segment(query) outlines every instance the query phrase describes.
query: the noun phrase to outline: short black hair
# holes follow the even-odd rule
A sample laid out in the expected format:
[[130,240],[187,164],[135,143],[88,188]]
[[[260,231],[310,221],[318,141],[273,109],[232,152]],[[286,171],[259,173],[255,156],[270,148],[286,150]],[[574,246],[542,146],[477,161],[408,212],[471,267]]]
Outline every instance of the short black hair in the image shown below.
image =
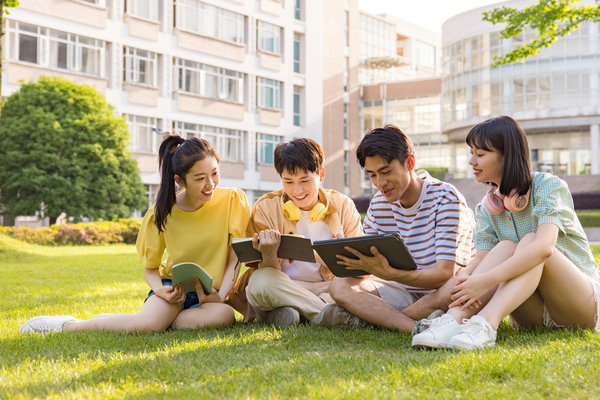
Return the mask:
[[366,157],[380,156],[390,163],[394,160],[398,160],[401,164],[405,162],[409,155],[414,155],[414,145],[408,136],[399,128],[393,125],[387,125],[382,128],[375,128],[365,135],[358,147],[356,151],[356,156],[362,168],[364,168]]
[[274,165],[280,177],[285,169],[290,173],[294,173],[301,171],[313,172],[319,174],[324,164],[324,154],[321,146],[313,140],[308,138],[298,138],[286,143],[281,143],[277,145],[274,151]]
[[509,195],[515,189],[519,195],[524,195],[529,189],[532,183],[529,148],[525,132],[519,123],[512,118],[504,115],[488,119],[474,126],[469,132],[466,138],[466,144],[472,148],[476,148],[488,151],[498,151],[504,158],[504,165],[499,190],[502,195]]

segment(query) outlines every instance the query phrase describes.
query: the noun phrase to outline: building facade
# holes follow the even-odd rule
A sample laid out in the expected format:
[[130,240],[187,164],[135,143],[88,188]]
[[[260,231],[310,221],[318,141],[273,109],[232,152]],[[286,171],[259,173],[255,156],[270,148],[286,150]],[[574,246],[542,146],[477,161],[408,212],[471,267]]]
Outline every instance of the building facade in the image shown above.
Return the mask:
[[504,6],[521,9],[536,2],[532,0],[511,0],[462,13],[447,20],[443,26],[442,130],[452,144],[451,171],[458,176],[469,176],[472,172],[467,165],[467,151],[464,142],[467,132],[474,124],[496,115],[510,115],[522,124],[528,136],[532,165],[535,170],[563,175],[600,174],[600,34],[598,24],[586,23],[567,36],[559,39],[550,47],[541,50],[539,54],[514,64],[491,67],[494,58],[507,53],[515,47],[534,38],[537,33],[530,31],[510,39],[502,39],[499,34],[500,27],[481,21],[482,12],[500,6]]
[[[295,137],[311,137],[330,151],[338,147],[344,133],[341,117],[336,123],[324,122],[325,101],[344,96],[343,60],[353,59],[347,45],[336,61],[339,68],[335,73],[322,68],[327,50],[323,47],[325,10],[347,21],[351,2],[338,0],[322,4],[306,0],[22,0],[7,18],[7,35],[4,37],[3,97],[19,89],[21,81],[36,80],[42,75],[58,75],[82,84],[89,84],[105,95],[108,101],[125,117],[131,132],[131,149],[152,203],[160,184],[156,154],[164,132],[175,132],[185,137],[199,136],[213,143],[221,155],[221,185],[244,188],[251,202],[266,192],[280,187],[280,180],[272,165],[274,145]],[[336,140],[325,141],[324,129],[339,124],[340,129],[328,133],[341,135]],[[329,87],[328,79],[337,78],[335,84]]]

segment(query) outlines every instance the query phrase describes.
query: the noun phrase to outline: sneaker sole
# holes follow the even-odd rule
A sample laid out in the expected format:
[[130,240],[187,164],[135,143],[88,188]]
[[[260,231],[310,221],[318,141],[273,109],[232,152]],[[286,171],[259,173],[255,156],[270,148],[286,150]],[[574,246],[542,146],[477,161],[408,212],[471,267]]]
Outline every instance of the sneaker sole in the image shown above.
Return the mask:
[[414,348],[420,349],[425,348],[447,348],[447,344],[440,344],[439,342],[435,342],[427,340],[421,339],[414,340],[414,337],[410,345]]
[[479,349],[483,349],[490,348],[495,346],[495,342],[488,342],[481,345],[477,346],[465,343],[449,343],[447,347],[447,348],[455,350],[463,350],[470,351]]

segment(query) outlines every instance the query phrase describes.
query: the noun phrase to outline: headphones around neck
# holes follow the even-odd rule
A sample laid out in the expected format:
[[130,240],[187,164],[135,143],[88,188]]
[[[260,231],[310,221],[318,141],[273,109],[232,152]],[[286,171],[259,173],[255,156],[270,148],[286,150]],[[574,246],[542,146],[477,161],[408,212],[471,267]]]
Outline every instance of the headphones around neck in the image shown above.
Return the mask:
[[[298,206],[291,200],[285,201],[284,200],[285,191],[282,192],[280,199],[280,203],[282,211],[284,215],[288,220],[292,221],[296,221],[300,220],[302,216],[302,212]],[[326,194],[325,196],[327,203],[324,205],[323,203],[319,202],[313,207],[309,214],[310,221],[314,222],[318,222],[324,219],[329,206],[329,199]]]
[[492,186],[485,197],[484,196],[483,204],[492,215],[500,214],[502,211],[507,210],[513,212],[517,212],[523,210],[528,206],[531,188],[523,195],[518,195],[513,189],[508,197],[496,192],[498,186]]

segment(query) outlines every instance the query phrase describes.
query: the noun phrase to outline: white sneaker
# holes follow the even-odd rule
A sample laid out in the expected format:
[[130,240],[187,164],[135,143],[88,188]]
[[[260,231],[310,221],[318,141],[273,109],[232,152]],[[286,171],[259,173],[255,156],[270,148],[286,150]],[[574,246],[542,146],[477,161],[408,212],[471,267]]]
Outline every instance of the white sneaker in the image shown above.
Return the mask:
[[460,326],[459,332],[450,339],[448,343],[448,348],[464,350],[472,350],[478,348],[494,347],[497,334],[497,332],[482,316],[476,315],[468,319],[463,320],[463,325]]
[[25,334],[26,333],[38,333],[61,332],[64,324],[69,321],[77,321],[78,319],[72,316],[39,316],[31,319],[26,322],[20,326],[19,333]]
[[412,337],[412,346],[418,348],[422,347],[441,348],[446,348],[449,339],[455,335],[459,330],[460,326],[456,320],[449,314],[446,313],[439,317],[432,320],[422,321],[426,324],[429,324],[429,328],[420,333],[416,334]]

